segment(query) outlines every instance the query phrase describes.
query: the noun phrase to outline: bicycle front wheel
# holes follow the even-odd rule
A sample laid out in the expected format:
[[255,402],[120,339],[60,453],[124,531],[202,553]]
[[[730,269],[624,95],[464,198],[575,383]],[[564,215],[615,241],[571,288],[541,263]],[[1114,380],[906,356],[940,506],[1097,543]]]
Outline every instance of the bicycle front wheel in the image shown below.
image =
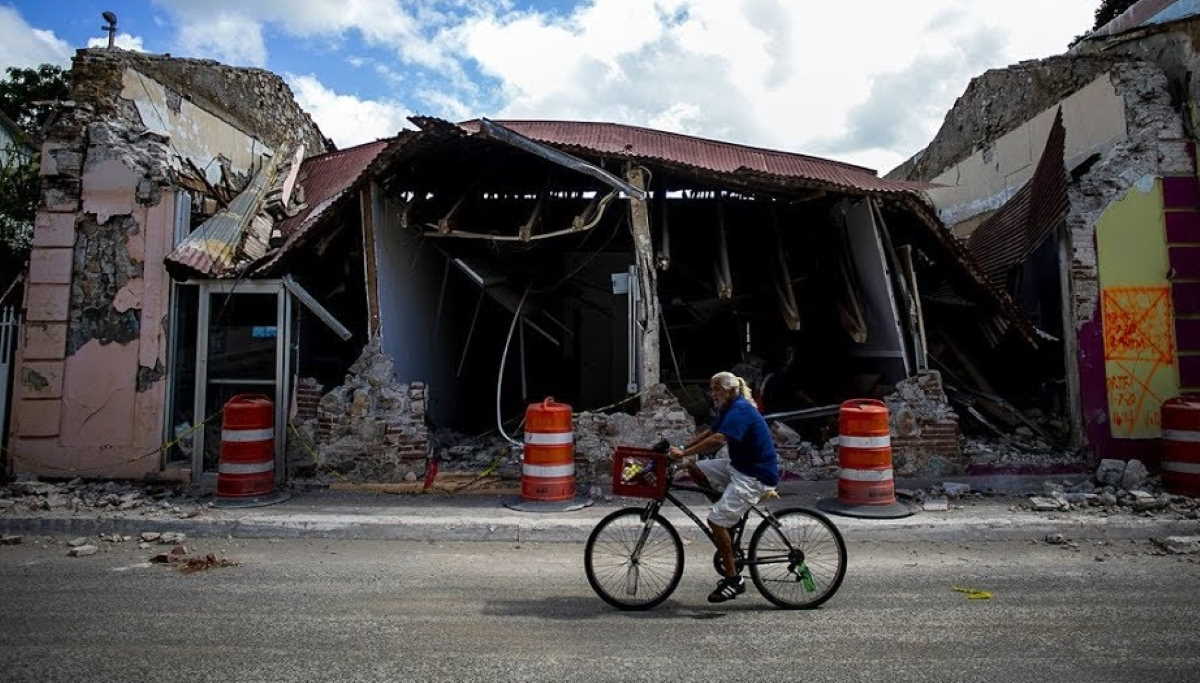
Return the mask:
[[804,508],[789,508],[774,513],[774,520],[764,520],[753,534],[749,548],[749,561],[751,577],[761,594],[777,606],[790,609],[815,608],[833,596],[841,585],[846,570],[847,556],[844,540],[835,525],[824,514]]
[[644,521],[644,508],[625,508],[612,513],[599,522],[589,537],[585,549],[585,570],[589,583],[602,600],[622,610],[645,610],[660,604],[674,591],[680,581],[684,566],[684,552],[680,537],[671,524],[657,513]]

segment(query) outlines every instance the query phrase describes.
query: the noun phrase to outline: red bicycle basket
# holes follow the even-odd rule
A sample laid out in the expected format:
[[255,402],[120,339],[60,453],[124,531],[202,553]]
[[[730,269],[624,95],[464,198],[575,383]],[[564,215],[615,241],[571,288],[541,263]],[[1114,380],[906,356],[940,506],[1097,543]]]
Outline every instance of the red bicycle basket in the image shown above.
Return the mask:
[[612,487],[613,495],[626,497],[657,498],[664,496],[668,484],[667,477],[667,469],[668,455],[650,450],[625,446],[617,446],[613,456],[613,480]]

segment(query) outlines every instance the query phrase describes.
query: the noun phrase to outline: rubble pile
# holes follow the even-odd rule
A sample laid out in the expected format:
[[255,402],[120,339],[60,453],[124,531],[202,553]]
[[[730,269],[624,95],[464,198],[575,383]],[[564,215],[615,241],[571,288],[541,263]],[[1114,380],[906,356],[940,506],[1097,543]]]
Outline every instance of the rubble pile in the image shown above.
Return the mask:
[[926,370],[897,383],[893,392],[883,399],[889,410],[892,437],[891,446],[894,472],[899,476],[960,474],[965,472],[966,463],[962,457],[960,442],[959,417],[950,404],[943,387],[940,373],[934,370]]
[[294,477],[361,482],[400,482],[414,480],[425,468],[429,437],[425,420],[426,392],[424,383],[405,384],[396,382],[393,374],[394,362],[375,339],[367,344],[358,360],[351,366],[343,384],[324,395],[318,405],[316,418],[300,422],[297,426],[303,440],[314,447],[289,449],[289,469]]
[[137,512],[143,515],[167,515],[181,517],[193,517],[203,509],[201,501],[183,488],[114,481],[90,482],[77,478],[66,482],[46,482],[33,479],[14,481],[0,488],[0,515],[42,511],[75,513],[96,512]]
[[1094,478],[1075,483],[1046,481],[1040,494],[1030,496],[1028,502],[1024,507],[1043,512],[1084,510],[1104,515],[1121,514],[1143,514],[1149,516],[1160,514],[1174,515],[1178,519],[1200,519],[1200,500],[1187,496],[1171,494],[1163,491],[1159,479],[1150,475],[1143,463],[1135,458],[1128,461],[1106,459],[1099,462]]
[[1034,438],[1033,431],[1025,427],[1018,427],[1016,431],[1018,437],[1030,438],[1028,442],[1017,443],[1011,440],[992,438],[971,437],[964,440],[962,451],[967,463],[968,470],[1002,470],[1013,474],[1036,473],[1079,467],[1083,462],[1083,456],[1072,451],[1058,448],[1039,438]]
[[502,479],[519,479],[521,474],[520,465],[520,451],[498,434],[493,433],[484,435],[470,436],[448,429],[440,429],[430,437],[430,451],[439,462],[439,472],[481,472],[495,464],[494,473]]
[[823,448],[805,440],[796,431],[779,421],[774,421],[769,423],[778,456],[781,475],[784,479],[801,479],[810,481],[836,479],[838,472],[837,439],[830,439]]
[[605,480],[609,475],[613,450],[619,445],[649,448],[662,439],[667,439],[673,444],[685,444],[696,434],[696,423],[665,384],[659,384],[649,389],[642,398],[640,411],[633,415],[625,413],[581,412],[574,415],[576,471],[577,480],[585,483]]

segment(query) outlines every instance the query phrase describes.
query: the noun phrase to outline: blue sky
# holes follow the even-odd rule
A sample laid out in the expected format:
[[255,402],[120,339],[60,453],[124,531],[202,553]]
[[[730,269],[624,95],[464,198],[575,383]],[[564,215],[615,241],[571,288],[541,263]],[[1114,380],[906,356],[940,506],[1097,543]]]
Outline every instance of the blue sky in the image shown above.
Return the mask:
[[102,36],[100,12],[116,12],[122,47],[266,68],[281,74],[327,135],[343,146],[394,134],[414,112],[458,119],[480,115],[515,118],[560,118],[616,121],[841,159],[886,171],[925,145],[971,77],[987,69],[1061,52],[1072,37],[1088,28],[1097,0],[904,0],[862,0],[840,3],[811,0],[171,0],[0,0],[0,67],[51,62],[67,65],[73,51]]

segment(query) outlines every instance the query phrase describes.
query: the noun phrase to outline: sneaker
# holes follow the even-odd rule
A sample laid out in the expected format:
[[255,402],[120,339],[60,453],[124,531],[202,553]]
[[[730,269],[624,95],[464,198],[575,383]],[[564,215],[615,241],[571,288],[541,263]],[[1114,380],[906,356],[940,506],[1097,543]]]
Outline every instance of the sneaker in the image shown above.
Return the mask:
[[723,578],[718,584],[716,588],[708,597],[709,603],[718,603],[733,599],[746,591],[745,582],[741,576]]

